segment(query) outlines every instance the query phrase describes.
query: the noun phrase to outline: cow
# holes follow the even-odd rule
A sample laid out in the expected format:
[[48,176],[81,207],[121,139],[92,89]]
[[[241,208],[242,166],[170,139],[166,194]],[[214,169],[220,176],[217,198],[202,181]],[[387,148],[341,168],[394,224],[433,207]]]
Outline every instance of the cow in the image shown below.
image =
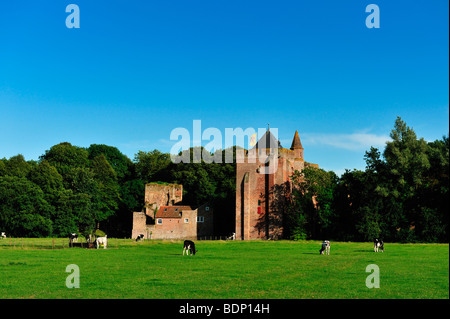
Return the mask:
[[324,254],[329,255],[330,253],[330,241],[326,240],[322,242],[322,248],[319,250],[320,254]]
[[107,235],[103,236],[105,237],[98,237],[96,240],[96,248],[99,249],[99,246],[102,245],[103,245],[104,250],[105,249],[107,248]]
[[5,232],[1,232],[0,235],[0,239],[6,238],[6,233]]
[[136,241],[140,241],[144,239],[144,234],[141,234],[137,236]]
[[233,232],[228,238],[227,236],[227,240],[235,240],[235,232]]
[[187,255],[196,255],[194,254],[198,251],[195,248],[195,244],[194,242],[189,240],[185,240],[184,242],[183,251],[183,257],[186,251]]
[[69,237],[70,242],[77,242],[78,240],[78,234],[76,233],[71,233],[70,232]]
[[374,241],[374,252],[378,252],[379,251],[384,252],[384,245],[383,241],[377,238],[375,238]]

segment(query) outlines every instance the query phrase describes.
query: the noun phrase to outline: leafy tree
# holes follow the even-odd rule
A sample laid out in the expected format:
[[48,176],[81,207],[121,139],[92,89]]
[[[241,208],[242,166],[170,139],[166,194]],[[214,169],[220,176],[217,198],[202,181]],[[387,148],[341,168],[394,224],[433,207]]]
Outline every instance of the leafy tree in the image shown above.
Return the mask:
[[58,172],[56,168],[50,165],[48,161],[42,160],[36,165],[32,168],[28,174],[28,179],[38,185],[44,193],[48,201],[52,202],[54,196],[63,189],[63,178]]
[[329,238],[332,232],[331,225],[334,218],[333,200],[335,189],[337,182],[337,177],[334,172],[326,172],[325,170],[316,168],[312,166],[307,166],[301,171],[295,171],[291,179],[293,183],[295,202],[298,206],[298,211],[304,214],[302,218],[306,220],[306,222],[309,226],[308,232],[309,237],[314,238],[320,238],[324,236]]
[[58,144],[51,147],[50,150],[45,151],[45,154],[40,157],[41,160],[47,160],[50,165],[54,166],[63,177],[65,182],[66,181],[65,177],[71,173],[69,172],[75,168],[84,168],[88,166],[89,162],[88,155],[89,155],[88,151],[84,148],[74,146],[67,142],[62,143]]
[[27,162],[22,154],[18,154],[18,155],[10,157],[10,159],[8,160],[3,160],[4,164],[3,173],[4,175],[22,177],[26,177],[29,172],[34,164],[36,163],[32,162]]
[[38,186],[23,177],[11,176],[4,176],[0,178],[0,224],[12,237],[44,237],[50,235],[52,232],[51,211],[51,207],[44,198],[44,194]]
[[152,181],[163,180],[167,179],[166,173],[165,169],[171,164],[170,154],[166,153],[163,153],[158,150],[152,150],[154,151],[147,152],[139,151],[135,156],[134,161],[136,164],[136,169],[137,177],[141,179],[146,183]]
[[5,166],[6,159],[0,159],[0,176],[2,176],[6,175],[6,164]]
[[97,157],[103,154],[106,159],[113,169],[116,175],[118,181],[122,182],[131,178],[133,178],[134,164],[127,156],[123,154],[115,147],[110,146],[102,144],[93,144],[88,148],[89,158],[90,160],[94,160]]
[[96,210],[95,215],[96,221],[100,222],[105,220],[109,217],[113,215],[118,208],[118,203],[120,199],[119,194],[119,187],[117,180],[116,173],[103,154],[101,154],[92,160],[91,165],[95,185],[96,183],[96,191],[93,195]]

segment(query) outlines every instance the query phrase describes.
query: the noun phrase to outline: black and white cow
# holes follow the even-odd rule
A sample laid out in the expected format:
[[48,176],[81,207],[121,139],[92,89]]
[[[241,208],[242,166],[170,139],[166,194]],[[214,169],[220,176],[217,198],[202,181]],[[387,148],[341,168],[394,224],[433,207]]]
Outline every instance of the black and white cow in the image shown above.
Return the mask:
[[329,255],[330,253],[330,241],[326,240],[322,242],[322,248],[319,250],[320,254],[324,254]]
[[6,233],[5,232],[1,232],[0,235],[0,239],[6,238]]
[[78,234],[76,233],[71,233],[70,232],[69,237],[70,242],[77,242],[78,240]]
[[140,241],[144,239],[144,234],[141,234],[137,236],[136,241]]
[[196,255],[194,254],[198,251],[195,248],[195,244],[194,242],[189,240],[185,240],[184,242],[183,251],[183,257],[186,251],[187,255]]
[[377,238],[375,238],[374,241],[374,251],[377,252],[379,251],[384,252],[384,245],[383,241]]

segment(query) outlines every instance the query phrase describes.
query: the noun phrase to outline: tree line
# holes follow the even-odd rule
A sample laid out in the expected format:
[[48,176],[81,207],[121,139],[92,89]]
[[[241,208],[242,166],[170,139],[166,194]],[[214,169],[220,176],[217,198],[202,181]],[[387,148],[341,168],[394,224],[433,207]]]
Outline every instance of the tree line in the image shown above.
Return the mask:
[[215,233],[220,235],[229,233],[234,227],[234,219],[228,215],[234,212],[234,202],[229,202],[235,191],[235,168],[233,164],[200,163],[196,164],[173,164],[169,154],[155,150],[147,152],[139,151],[132,161],[115,147],[95,144],[85,148],[65,142],[53,146],[36,161],[27,161],[20,154],[7,159],[0,159],[0,230],[14,237],[66,237],[70,233],[77,232],[84,237],[94,233],[99,229],[112,237],[130,237],[132,226],[132,212],[144,210],[144,200],[145,184],[151,182],[166,182],[183,184],[183,202],[195,208],[207,202],[212,205],[217,213]]
[[284,217],[278,225],[285,226],[283,236],[290,239],[325,238],[344,241],[367,241],[377,237],[392,242],[449,242],[449,140],[448,135],[439,140],[429,142],[417,137],[413,129],[398,117],[390,134],[391,141],[387,142],[383,152],[372,146],[364,155],[366,165],[365,170],[347,170],[338,178],[334,172],[309,167],[300,172],[296,171],[291,180],[292,196],[284,196],[286,186],[282,185],[273,191],[275,197],[280,199],[274,201],[274,212],[282,213]]
[[[140,150],[132,160],[112,146],[93,144],[86,148],[65,142],[53,146],[36,161],[32,160],[26,161],[22,155],[0,159],[0,230],[16,237],[65,237],[73,231],[86,236],[100,229],[112,237],[129,237],[132,229],[132,212],[144,209],[145,184],[149,182],[162,182],[183,184],[183,203],[196,207],[207,202],[214,208],[215,216],[214,232],[218,235],[228,235],[234,231],[235,217],[235,203],[236,165],[232,163],[172,163],[169,154],[156,150],[145,152]],[[376,236],[388,241],[413,242],[448,242],[448,232],[449,144],[448,135],[439,140],[428,142],[421,138],[398,117],[384,151],[372,148],[365,153],[366,170],[348,170],[339,178],[334,172],[308,167],[300,172],[296,171],[289,182],[273,189],[271,195],[273,199],[270,214],[272,232],[279,238],[294,239],[324,239],[358,241],[372,240]],[[234,160],[236,148],[221,151],[224,160],[226,151],[233,151]],[[194,149],[189,150],[192,159]]]

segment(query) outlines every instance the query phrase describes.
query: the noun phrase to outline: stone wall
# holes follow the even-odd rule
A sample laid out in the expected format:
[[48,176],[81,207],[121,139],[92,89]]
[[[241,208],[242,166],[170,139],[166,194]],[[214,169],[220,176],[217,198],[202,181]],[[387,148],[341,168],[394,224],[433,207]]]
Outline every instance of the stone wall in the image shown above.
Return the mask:
[[145,185],[145,204],[147,212],[147,215],[152,216],[153,212],[157,207],[164,206],[169,206],[174,205],[182,201],[183,186],[176,184],[165,184],[149,183]]

